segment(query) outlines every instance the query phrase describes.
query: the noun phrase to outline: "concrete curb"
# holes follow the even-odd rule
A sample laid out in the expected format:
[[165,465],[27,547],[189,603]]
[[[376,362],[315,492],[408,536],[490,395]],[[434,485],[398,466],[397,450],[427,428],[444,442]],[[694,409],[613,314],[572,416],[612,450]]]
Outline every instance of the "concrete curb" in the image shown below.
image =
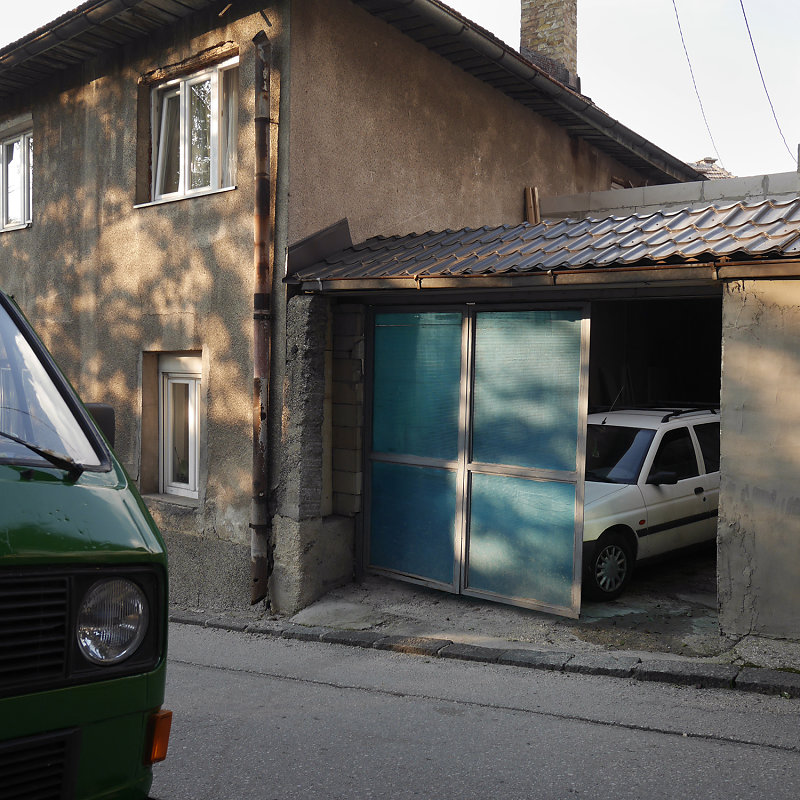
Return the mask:
[[309,627],[281,621],[269,620],[248,623],[194,612],[176,610],[170,613],[169,622],[303,641],[309,641],[391,651],[414,655],[592,675],[619,677],[642,681],[653,681],[700,688],[721,688],[777,695],[787,698],[800,698],[800,673],[755,667],[745,667],[694,660],[651,659],[616,655],[610,652],[598,653],[572,653],[521,648],[493,648],[434,638],[379,634],[373,631],[345,630],[323,627]]

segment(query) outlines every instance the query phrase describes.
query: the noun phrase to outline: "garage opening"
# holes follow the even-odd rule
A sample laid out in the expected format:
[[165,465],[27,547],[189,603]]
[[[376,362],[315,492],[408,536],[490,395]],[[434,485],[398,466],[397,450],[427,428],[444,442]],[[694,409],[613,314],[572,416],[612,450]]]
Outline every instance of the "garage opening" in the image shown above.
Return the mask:
[[[599,300],[592,303],[589,393],[589,412],[631,408],[720,408],[722,305],[721,296],[695,298]],[[623,605],[634,603],[651,609],[654,613],[666,609],[665,598],[707,598],[711,614],[716,615],[716,549],[714,541],[672,557],[668,551],[657,562],[638,565],[633,578],[620,599]],[[651,544],[657,537],[645,540],[639,532],[639,543]],[[697,480],[697,489],[705,485],[701,475]],[[708,494],[708,505],[717,498]],[[704,524],[714,526],[715,517]],[[699,433],[703,426],[694,429]]]

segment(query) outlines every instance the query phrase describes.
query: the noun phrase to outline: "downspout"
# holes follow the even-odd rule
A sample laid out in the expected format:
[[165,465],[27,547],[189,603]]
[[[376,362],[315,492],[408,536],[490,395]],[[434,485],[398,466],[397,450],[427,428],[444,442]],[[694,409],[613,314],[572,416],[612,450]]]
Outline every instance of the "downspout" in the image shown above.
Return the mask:
[[272,47],[266,34],[261,30],[253,39],[255,46],[255,190],[254,213],[254,288],[253,321],[254,349],[252,502],[251,507],[251,605],[267,597],[271,563],[270,543],[271,519],[269,511],[269,483],[268,434],[271,345],[272,278],[274,253],[271,214],[271,171],[270,90]]

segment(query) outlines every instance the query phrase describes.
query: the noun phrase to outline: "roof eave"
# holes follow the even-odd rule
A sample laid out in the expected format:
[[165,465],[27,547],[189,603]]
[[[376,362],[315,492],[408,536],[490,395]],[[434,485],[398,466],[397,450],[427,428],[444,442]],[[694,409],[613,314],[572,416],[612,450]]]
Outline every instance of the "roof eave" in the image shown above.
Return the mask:
[[306,280],[289,277],[285,282],[295,284],[305,293],[380,293],[386,291],[453,290],[469,288],[477,291],[501,289],[534,289],[557,286],[579,288],[583,287],[667,284],[712,284],[730,280],[800,278],[800,260],[793,258],[731,262],[726,260],[681,264],[647,264],[631,266],[592,267],[580,269],[558,269],[534,273],[507,273],[500,275],[440,276],[418,276],[383,278],[342,278]]

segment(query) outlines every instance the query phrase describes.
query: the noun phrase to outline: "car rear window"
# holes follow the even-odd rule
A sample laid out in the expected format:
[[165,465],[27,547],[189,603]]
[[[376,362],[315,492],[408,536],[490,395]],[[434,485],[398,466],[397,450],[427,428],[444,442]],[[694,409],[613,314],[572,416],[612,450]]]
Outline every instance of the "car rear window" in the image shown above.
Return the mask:
[[707,473],[719,471],[720,465],[720,422],[714,422],[695,425],[694,428],[702,453],[705,465],[705,470]]

